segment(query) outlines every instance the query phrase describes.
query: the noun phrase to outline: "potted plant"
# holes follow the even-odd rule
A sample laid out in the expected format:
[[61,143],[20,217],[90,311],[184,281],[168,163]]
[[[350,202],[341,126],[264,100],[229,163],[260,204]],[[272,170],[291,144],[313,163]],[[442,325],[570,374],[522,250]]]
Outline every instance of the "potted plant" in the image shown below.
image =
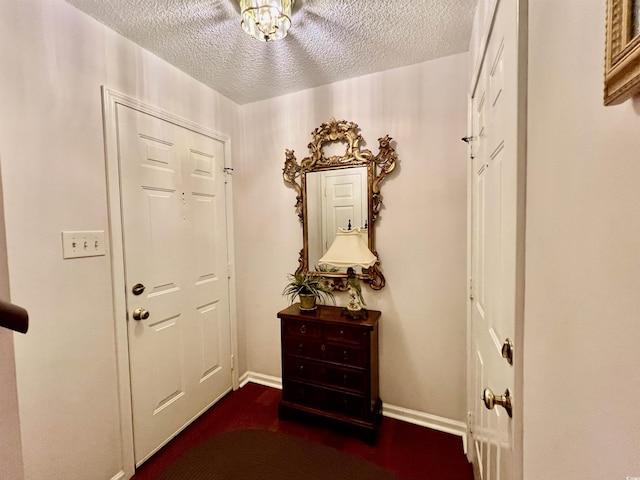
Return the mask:
[[308,273],[301,272],[288,275],[289,282],[285,287],[282,294],[288,297],[290,304],[292,304],[298,296],[300,300],[300,311],[312,311],[317,308],[316,303],[318,298],[324,301],[330,299],[335,306],[335,299],[332,291],[324,282],[320,276],[315,275]]

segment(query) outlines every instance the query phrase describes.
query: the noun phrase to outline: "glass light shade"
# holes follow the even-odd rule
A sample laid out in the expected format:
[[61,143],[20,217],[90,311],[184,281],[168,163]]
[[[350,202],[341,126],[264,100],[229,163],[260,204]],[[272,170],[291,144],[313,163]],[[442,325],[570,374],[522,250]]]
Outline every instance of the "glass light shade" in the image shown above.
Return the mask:
[[369,250],[359,229],[349,230],[339,229],[333,242],[327,251],[318,262],[321,265],[329,265],[337,267],[344,268],[359,266],[363,268],[368,268],[375,264],[377,260],[376,256]]
[[240,4],[242,19],[241,25],[244,31],[255,38],[262,41],[269,41],[284,38],[287,34],[288,30],[291,25],[291,11],[295,0],[240,0]]

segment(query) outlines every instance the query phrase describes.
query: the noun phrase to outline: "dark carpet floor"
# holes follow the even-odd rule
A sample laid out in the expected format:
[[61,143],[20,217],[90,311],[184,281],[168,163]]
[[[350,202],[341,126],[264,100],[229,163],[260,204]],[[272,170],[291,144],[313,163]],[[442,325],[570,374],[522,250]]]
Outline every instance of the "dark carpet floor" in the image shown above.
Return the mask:
[[258,479],[283,480],[393,480],[395,477],[374,464],[323,445],[280,433],[263,430],[241,430],[221,434],[207,440],[181,455],[157,480],[247,480]]

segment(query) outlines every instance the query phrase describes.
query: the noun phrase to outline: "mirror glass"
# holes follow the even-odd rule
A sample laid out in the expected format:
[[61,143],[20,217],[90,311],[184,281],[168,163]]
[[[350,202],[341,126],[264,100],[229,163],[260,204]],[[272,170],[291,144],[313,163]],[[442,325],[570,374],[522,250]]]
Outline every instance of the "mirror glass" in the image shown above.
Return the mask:
[[397,157],[388,135],[378,139],[380,146],[379,153],[374,156],[371,151],[361,148],[360,143],[364,141],[358,132],[358,125],[352,122],[331,120],[312,131],[313,141],[308,145],[311,155],[298,163],[292,150],[286,150],[286,159],[283,174],[284,180],[295,188],[297,194],[295,208],[303,227],[303,247],[299,255],[299,266],[295,273],[310,273],[324,277],[333,288],[341,290],[346,289],[346,268],[318,267],[318,261],[330,247],[339,228],[346,229],[360,229],[366,244],[377,259],[374,265],[366,269],[357,268],[357,273],[361,280],[367,283],[374,289],[380,289],[386,284],[381,269],[380,258],[375,245],[375,222],[382,203],[380,183],[395,168]]
[[[368,204],[367,167],[359,167],[335,169],[306,173],[306,188],[307,222],[308,230],[307,234],[309,271],[318,271],[317,262],[326,252],[333,242],[338,228],[347,229],[365,229],[365,242],[368,246]],[[340,273],[346,273],[346,269],[340,269]]]

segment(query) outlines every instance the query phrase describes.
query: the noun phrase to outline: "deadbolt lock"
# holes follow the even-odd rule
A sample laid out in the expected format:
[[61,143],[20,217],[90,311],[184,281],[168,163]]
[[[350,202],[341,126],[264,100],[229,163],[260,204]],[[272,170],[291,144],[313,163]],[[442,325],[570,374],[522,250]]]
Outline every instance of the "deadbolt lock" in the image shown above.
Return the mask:
[[132,287],[132,291],[133,295],[140,295],[144,292],[145,288],[144,284],[138,283]]
[[504,394],[500,396],[496,396],[490,388],[485,388],[483,394],[482,399],[487,409],[492,410],[495,405],[499,405],[503,407],[506,411],[510,418],[512,416],[512,399],[510,394],[510,390],[507,388]]
[[508,338],[506,338],[502,346],[502,350],[501,351],[502,357],[506,359],[509,364],[509,365],[513,365],[513,357],[514,349],[513,342]]

